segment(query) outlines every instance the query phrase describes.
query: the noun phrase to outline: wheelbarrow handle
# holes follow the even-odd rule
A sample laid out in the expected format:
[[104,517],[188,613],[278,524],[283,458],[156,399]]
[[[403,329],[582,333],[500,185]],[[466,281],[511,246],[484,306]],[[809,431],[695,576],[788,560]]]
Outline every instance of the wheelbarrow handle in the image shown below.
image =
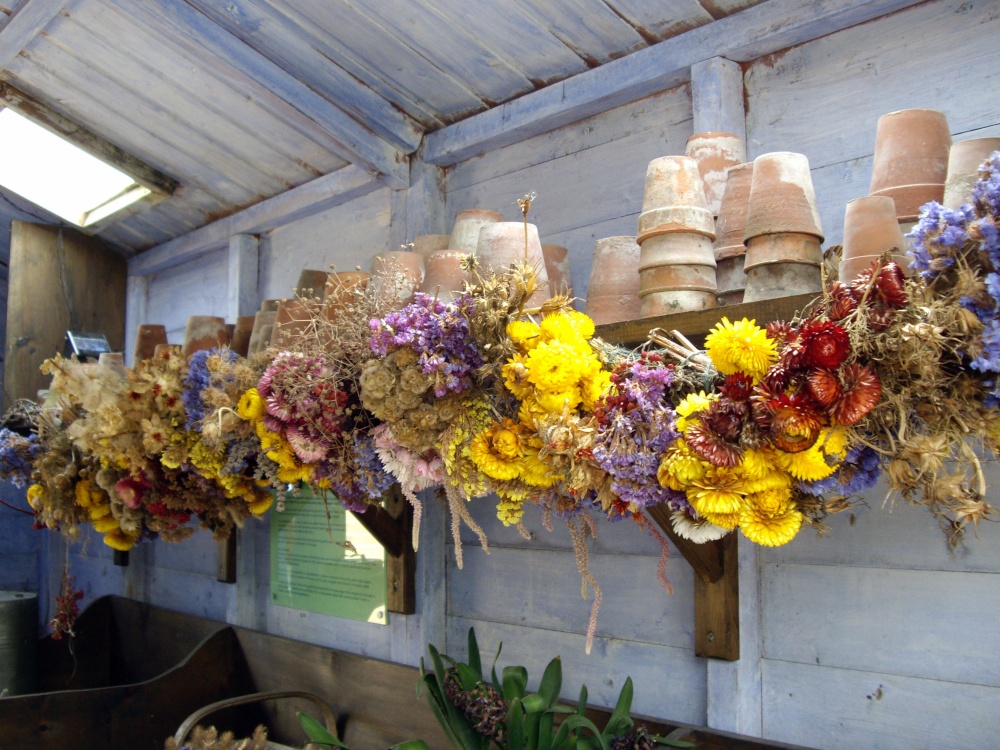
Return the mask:
[[189,732],[205,717],[220,710],[256,702],[294,698],[309,700],[320,709],[325,727],[335,736],[337,735],[335,718],[332,711],[326,703],[316,695],[307,692],[297,691],[270,691],[250,694],[221,700],[204,706],[193,713],[181,724],[174,736],[175,743],[179,747],[183,746]]

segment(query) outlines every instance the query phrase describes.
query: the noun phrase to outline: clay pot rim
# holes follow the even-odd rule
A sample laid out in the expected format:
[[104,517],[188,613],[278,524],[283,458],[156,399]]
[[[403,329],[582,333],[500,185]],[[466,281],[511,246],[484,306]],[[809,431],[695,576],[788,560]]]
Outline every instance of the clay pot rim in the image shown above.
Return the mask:
[[499,212],[490,209],[476,208],[475,207],[459,210],[456,214],[456,222],[461,214],[483,214],[501,217],[497,221],[503,221],[503,214]]
[[918,112],[927,113],[927,112],[939,115],[946,120],[947,118],[944,112],[935,109],[914,107],[915,108],[906,108],[886,113],[882,115],[878,118],[879,120],[898,115],[902,113]]
[[706,138],[731,137],[742,141],[744,138],[738,134],[727,131],[705,131],[703,132],[695,133],[688,137],[687,143],[696,138]]
[[745,256],[746,250],[746,244],[741,244],[739,245],[731,245],[718,248],[715,248],[714,253],[716,261],[718,261],[741,256]]
[[[802,256],[791,258],[786,257],[780,258],[773,258],[765,256],[758,260],[758,256],[763,256],[763,251],[756,248],[751,248],[748,243],[744,268],[747,272],[757,267],[770,265],[791,264],[819,267],[823,266],[823,252],[819,243],[814,247],[807,248],[817,254],[818,258],[812,259]],[[815,239],[815,235],[803,232],[783,232],[774,235],[785,235],[795,237],[807,237]],[[764,237],[769,235],[760,235],[757,237]]]

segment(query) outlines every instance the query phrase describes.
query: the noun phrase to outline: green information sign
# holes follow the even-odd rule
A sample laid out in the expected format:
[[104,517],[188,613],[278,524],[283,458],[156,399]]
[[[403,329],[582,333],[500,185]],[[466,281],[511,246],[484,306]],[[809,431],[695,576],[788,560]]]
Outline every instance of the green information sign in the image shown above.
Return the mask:
[[304,488],[300,497],[287,496],[284,512],[270,512],[270,586],[272,604],[373,623],[386,624],[386,571],[384,549],[332,495],[327,495],[327,503]]

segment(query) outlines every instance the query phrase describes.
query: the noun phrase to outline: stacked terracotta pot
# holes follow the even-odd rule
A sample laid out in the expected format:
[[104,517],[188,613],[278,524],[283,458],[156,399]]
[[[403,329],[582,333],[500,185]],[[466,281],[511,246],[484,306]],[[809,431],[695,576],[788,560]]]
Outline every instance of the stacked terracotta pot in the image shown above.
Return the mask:
[[496,222],[485,224],[480,228],[476,250],[477,262],[487,272],[499,272],[514,265],[527,263],[536,270],[536,290],[527,301],[527,307],[540,307],[549,297],[549,280],[538,232],[536,225],[519,222]]
[[185,356],[189,356],[199,351],[206,350],[222,346],[228,345],[230,341],[229,335],[224,318],[215,316],[192,316],[188,318],[182,349]]
[[260,310],[256,313],[248,350],[249,355],[265,350],[270,344],[277,315],[279,300],[263,300]]
[[638,221],[640,253],[639,275],[640,279],[641,316],[646,317],[716,307],[716,264],[713,246],[715,235],[714,218],[708,206],[698,165],[693,159],[682,156],[668,156],[651,161],[647,170],[642,212]]
[[1000,137],[984,137],[957,142],[952,145],[949,153],[948,166],[944,192],[943,204],[946,208],[955,209],[969,201],[974,187],[978,179],[980,166],[993,152],[1000,151]]
[[419,291],[424,275],[424,266],[422,257],[417,253],[404,250],[377,253],[371,257],[370,284],[375,295],[390,304],[399,307],[405,306],[412,300],[414,292]]
[[841,281],[848,284],[864,270],[878,261],[884,252],[891,252],[893,261],[905,272],[909,271],[909,258],[905,253],[905,241],[897,219],[895,202],[887,196],[868,196],[848,201],[845,211],[843,252],[840,266],[839,277]]
[[714,248],[716,262],[718,304],[723,306],[743,303],[746,283],[746,274],[744,268],[746,249],[744,238],[753,171],[753,162],[736,165],[730,168],[718,218],[716,224],[717,237]]
[[759,156],[754,160],[744,236],[747,247],[744,268],[747,276],[744,297],[747,302],[820,292],[822,287],[821,275],[823,235],[807,158],[801,154],[786,152],[775,152]]
[[596,242],[587,293],[585,311],[598,325],[636,319],[641,316],[641,301],[639,295],[639,276],[640,248],[634,236],[614,236],[600,239]]
[[731,168],[746,162],[746,145],[744,139],[735,134],[722,132],[705,132],[692,135],[687,141],[685,155],[696,161],[702,178],[708,207],[715,217],[719,217],[729,174]]
[[165,326],[157,324],[140,324],[137,328],[133,357],[133,366],[140,361],[154,356],[157,345],[167,345],[167,335]]
[[924,109],[909,109],[889,113],[878,119],[873,167],[869,195],[884,196],[894,199],[897,219],[904,233],[910,230],[917,220],[922,206],[931,201],[942,202],[946,183],[951,137],[946,118],[941,112]]
[[551,296],[563,295],[573,297],[573,281],[568,249],[566,247],[552,244],[543,244],[542,249],[546,270],[549,280],[549,289]]
[[418,237],[414,242],[414,250],[422,254],[424,259],[425,275],[419,291],[449,302],[464,291],[466,283],[472,281],[472,275],[467,269],[467,256],[475,254],[482,226],[499,223],[503,218],[501,214],[485,209],[473,208],[458,212],[450,235],[428,235],[424,238]]

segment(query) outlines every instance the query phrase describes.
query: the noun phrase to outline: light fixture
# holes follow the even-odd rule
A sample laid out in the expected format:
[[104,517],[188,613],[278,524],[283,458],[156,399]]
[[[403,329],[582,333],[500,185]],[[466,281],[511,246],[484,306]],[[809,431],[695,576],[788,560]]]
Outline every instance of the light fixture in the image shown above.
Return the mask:
[[[0,82],[0,141],[4,146],[3,157],[0,161],[0,185],[54,214],[79,227],[98,232],[106,220],[129,215],[137,210],[137,201],[151,205],[171,195],[178,185],[175,181],[7,84]],[[130,205],[131,211],[122,213]]]

